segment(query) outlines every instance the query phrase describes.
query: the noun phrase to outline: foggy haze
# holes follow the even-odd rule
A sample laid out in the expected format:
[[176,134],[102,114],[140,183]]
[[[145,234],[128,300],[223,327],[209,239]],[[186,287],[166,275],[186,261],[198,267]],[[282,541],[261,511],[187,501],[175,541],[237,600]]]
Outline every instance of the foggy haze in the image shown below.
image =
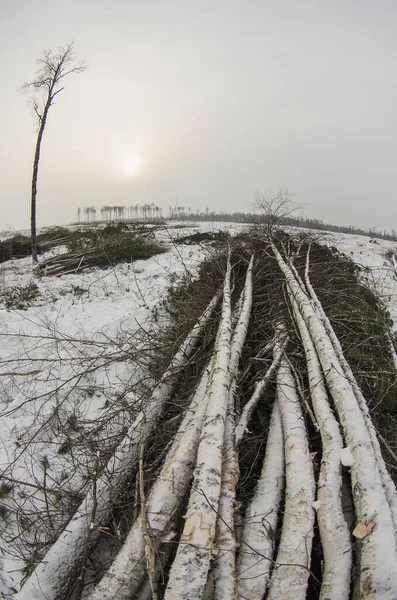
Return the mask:
[[0,1],[1,129],[0,188],[2,209],[0,229],[28,227],[30,215],[30,186],[36,126],[26,97],[19,90],[23,81],[33,80],[43,49],[54,49],[74,40],[77,60],[84,59],[89,67],[85,73],[68,77],[50,112],[43,140],[38,187],[38,226],[76,221],[78,207],[154,203],[167,212],[169,204],[218,211],[250,211],[255,190],[270,193],[281,188],[290,190],[297,202],[304,205],[304,215],[328,222],[390,230],[397,226],[397,179],[395,166],[397,151],[397,5],[391,0],[360,0],[324,2],[320,0],[238,1],[120,1],[101,3],[92,1],[4,0]]

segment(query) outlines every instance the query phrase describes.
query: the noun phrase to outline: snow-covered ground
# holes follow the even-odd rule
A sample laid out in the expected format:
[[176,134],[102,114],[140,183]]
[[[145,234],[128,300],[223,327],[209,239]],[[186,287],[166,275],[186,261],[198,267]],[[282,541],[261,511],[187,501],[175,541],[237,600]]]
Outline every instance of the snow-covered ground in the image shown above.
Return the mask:
[[[134,410],[136,383],[142,375],[131,349],[139,345],[139,333],[143,330],[154,333],[162,318],[161,306],[170,286],[177,285],[185,275],[194,276],[207,253],[205,245],[175,245],[173,239],[198,232],[224,230],[234,235],[249,226],[226,223],[184,223],[176,228],[160,229],[155,235],[169,247],[167,252],[149,259],[102,270],[52,277],[34,278],[38,293],[25,310],[8,310],[0,298],[0,469],[3,475],[27,482],[34,488],[43,478],[43,470],[54,484],[63,477],[67,488],[78,487],[82,474],[72,470],[69,453],[59,455],[59,446],[52,443],[57,439],[78,439],[78,427],[84,423],[84,436],[109,436],[112,428],[121,429]],[[397,243],[364,237],[321,233],[323,243],[337,248],[363,267],[363,278],[381,296],[397,326],[397,276],[387,253],[397,253]],[[30,258],[0,263],[0,297],[17,286],[23,287],[32,282]],[[6,557],[6,548],[0,533],[0,553],[3,549],[3,575],[0,579],[0,595],[12,587],[17,588],[21,575],[17,570],[23,563],[16,558]],[[110,415],[117,403],[121,405],[105,432],[94,432],[98,416]],[[75,419],[67,432],[58,428],[57,419],[61,413],[73,415]],[[37,502],[45,511],[43,495],[40,491],[24,501],[34,507]],[[7,516],[7,527],[21,530],[17,514]],[[47,459],[34,462],[30,452],[30,441],[35,438],[34,455]],[[7,497],[2,501],[7,505]]]
[[[139,350],[143,332],[154,334],[165,318],[162,304],[170,288],[179,284],[184,277],[194,277],[207,252],[205,245],[184,246],[173,243],[174,238],[190,235],[196,232],[226,230],[232,234],[241,231],[241,225],[205,223],[203,228],[184,224],[156,231],[157,238],[169,248],[166,253],[129,264],[120,264],[112,268],[54,277],[32,277],[30,258],[8,261],[0,265],[0,469],[3,476],[29,483],[28,491],[43,480],[43,461],[32,460],[32,451],[36,457],[46,457],[48,474],[55,485],[61,476],[68,490],[79,489],[82,474],[71,468],[69,452],[59,455],[59,441],[74,439],[78,449],[78,429],[83,422],[85,436],[92,435],[97,443],[120,431],[131,418],[134,408],[136,384],[147,375],[142,373],[135,355]],[[20,310],[6,309],[5,300],[10,291],[30,285],[37,285],[37,294]],[[23,565],[19,560],[4,557],[0,585],[3,577],[7,580],[2,588],[17,586],[21,575],[16,570]],[[73,415],[70,432],[61,431],[54,420],[66,414]],[[24,502],[34,510],[35,504],[42,505],[44,501],[39,491]],[[20,528],[17,515],[10,513],[7,517],[7,530]],[[106,421],[107,413],[111,422],[101,433],[95,431],[98,417]],[[6,549],[0,532],[0,552]],[[6,496],[4,504],[13,505]]]

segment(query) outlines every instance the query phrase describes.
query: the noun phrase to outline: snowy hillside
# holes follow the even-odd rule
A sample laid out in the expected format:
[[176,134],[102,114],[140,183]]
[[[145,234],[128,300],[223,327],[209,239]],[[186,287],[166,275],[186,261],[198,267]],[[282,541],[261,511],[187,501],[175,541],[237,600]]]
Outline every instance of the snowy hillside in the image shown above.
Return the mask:
[[[220,248],[209,241],[194,242],[195,233],[225,231],[232,236],[248,231],[248,227],[226,223],[185,224],[157,230],[155,236],[168,250],[145,260],[119,264],[105,269],[94,269],[57,276],[32,277],[30,257],[1,263],[0,324],[0,396],[1,470],[0,495],[2,524],[0,528],[0,596],[11,599],[19,590],[21,582],[32,574],[46,551],[56,540],[86,494],[96,483],[91,474],[108,463],[116,447],[145,408],[144,399],[153,392],[155,372],[148,368],[151,353],[150,345],[156,346],[165,327],[171,323],[171,313],[164,308],[167,298],[174,296],[182,282],[185,286],[198,278],[202,261],[216,258]],[[249,258],[243,252],[240,259],[235,259],[233,286],[226,278],[223,287],[223,309],[218,311],[224,338],[218,334],[213,360],[220,372],[225,372],[225,383],[220,378],[215,389],[209,392],[210,405],[222,396],[222,389],[240,385],[243,391],[248,382],[239,379],[245,369],[237,367],[240,356],[244,356],[244,342],[252,307],[248,306],[249,266],[245,288],[243,282]],[[382,302],[393,320],[393,329],[397,331],[397,274],[396,267],[397,243],[357,236],[309,232],[324,246],[337,249],[361,267],[358,277]],[[294,417],[288,412],[288,402],[295,402],[287,391],[293,386],[294,375],[283,353],[287,338],[283,332],[270,348],[274,356],[269,377],[277,376],[280,412],[272,415],[269,436],[274,435],[274,452],[280,442],[275,430],[288,422],[292,432],[302,418],[299,407]],[[294,278],[300,278],[291,265],[294,255],[270,246],[268,250],[260,250],[266,258],[272,251],[285,280],[285,302],[289,302],[301,340],[305,339],[308,325],[300,324],[300,317],[311,320],[302,308],[306,300]],[[328,379],[326,365],[330,358],[325,355],[319,371],[307,376],[316,379],[322,369],[329,390],[338,389],[333,397],[345,438],[338,465],[351,470],[353,479],[357,478],[355,461],[363,460],[362,473],[368,466],[368,459],[357,454],[355,449],[360,440],[350,433],[339,398],[344,382]],[[178,550],[167,587],[158,597],[186,598],[180,588],[187,585],[187,570],[182,580],[178,579],[189,561],[198,561],[198,555],[180,556]],[[300,465],[299,478],[309,481],[302,501],[306,508],[302,518],[313,521],[323,502],[315,496],[313,472]],[[214,569],[211,576],[220,590],[207,597],[226,598],[230,578]],[[367,514],[366,500],[362,500],[367,540],[373,530],[386,531],[388,521],[371,522],[372,515]],[[285,585],[274,568],[268,598],[284,598]],[[43,598],[32,576],[20,593],[19,598]],[[230,382],[227,365],[238,337],[236,332],[241,319],[241,347],[236,355]],[[198,447],[200,428],[206,414],[204,410],[194,423],[187,410],[185,427],[197,430],[195,434]],[[92,599],[108,598],[91,575],[92,581],[80,594],[84,597],[94,589]],[[292,437],[284,443],[296,445],[297,453],[308,456],[308,441],[303,437]],[[193,538],[197,531],[193,504],[205,503],[202,496],[190,501],[188,512]],[[319,431],[327,418],[314,399],[314,422]],[[307,342],[307,360],[313,342],[320,358],[321,334],[311,330],[312,342]],[[390,590],[397,579],[397,573],[387,571],[387,560],[384,570],[374,576],[377,582],[383,577],[390,578]],[[227,573],[252,568],[252,564],[239,565],[241,554],[234,566],[220,565]],[[205,582],[210,566],[210,555],[202,552],[200,562]],[[306,590],[310,562],[294,581]],[[260,262],[256,254],[253,308],[255,312],[255,281],[262,281]],[[226,393],[223,408],[227,431],[230,416],[229,397]],[[290,552],[295,552],[286,544],[280,564],[292,562]],[[229,540],[227,529],[221,543],[235,551],[235,539]],[[145,590],[132,597],[150,597],[151,573]],[[208,435],[223,440],[223,424],[220,430],[208,430]],[[245,415],[246,423],[240,424],[241,436],[248,434],[249,416]],[[397,363],[390,336],[387,342],[387,351]],[[240,598],[255,597],[243,586],[239,590]],[[198,450],[204,458],[217,451],[210,448]],[[198,383],[206,392],[211,375],[207,373],[205,382]],[[347,589],[332,598],[349,598]],[[65,251],[59,248],[50,252],[41,259]],[[378,553],[379,543],[375,540],[370,552]],[[206,364],[207,355],[203,354],[196,364]],[[118,524],[120,540],[127,536]],[[282,489],[273,501],[281,503]],[[394,542],[385,540],[385,548],[392,548]],[[208,512],[208,528],[215,527]],[[235,299],[237,292],[242,292],[240,304]],[[392,598],[385,583],[385,598]],[[52,598],[73,597],[53,593]],[[189,588],[196,594],[201,584]],[[269,428],[270,414],[266,414],[266,428]],[[181,244],[176,242],[185,237],[192,238]],[[374,562],[381,565],[385,553]],[[219,458],[225,462],[220,443]],[[351,569],[348,561],[341,569]],[[179,416],[171,415],[170,419],[176,422]],[[171,536],[171,525],[164,537]],[[228,293],[230,306],[224,305]],[[268,583],[262,583],[261,595]],[[256,539],[253,531],[248,539]],[[178,369],[187,369],[181,362]],[[128,597],[115,594],[112,598]],[[384,506],[380,498],[377,507]],[[181,462],[194,460],[186,457]],[[150,422],[150,412],[145,417]]]

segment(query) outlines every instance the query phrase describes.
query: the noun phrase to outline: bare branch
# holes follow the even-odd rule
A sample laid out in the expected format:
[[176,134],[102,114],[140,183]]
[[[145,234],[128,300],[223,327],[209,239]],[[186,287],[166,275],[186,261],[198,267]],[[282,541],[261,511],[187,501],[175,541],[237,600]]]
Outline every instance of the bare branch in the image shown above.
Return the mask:
[[261,224],[265,225],[267,233],[273,232],[276,227],[282,224],[286,218],[290,217],[301,206],[292,201],[292,194],[287,190],[280,189],[276,194],[269,194],[256,191],[254,196],[253,207],[257,210],[259,210],[262,216],[261,220]]

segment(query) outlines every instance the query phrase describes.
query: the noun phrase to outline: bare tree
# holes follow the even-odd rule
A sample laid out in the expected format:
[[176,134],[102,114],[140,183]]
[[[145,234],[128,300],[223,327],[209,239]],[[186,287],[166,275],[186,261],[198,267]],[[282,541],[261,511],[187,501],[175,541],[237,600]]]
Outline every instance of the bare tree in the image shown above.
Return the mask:
[[267,194],[256,191],[253,203],[254,208],[262,213],[261,224],[265,226],[265,230],[270,234],[273,233],[275,228],[280,225],[298,209],[302,207],[299,205],[292,201],[292,194],[287,190],[280,189],[276,194]]
[[75,65],[75,55],[73,43],[69,43],[66,47],[59,47],[57,51],[45,50],[41,58],[37,60],[39,68],[33,81],[24,83],[23,90],[32,92],[32,98],[34,113],[38,129],[33,165],[33,169],[31,193],[31,231],[32,259],[33,263],[37,263],[36,220],[36,212],[37,184],[41,145],[49,111],[54,102],[55,96],[65,89],[62,85],[64,77],[72,73],[81,73],[86,69],[83,64]]

